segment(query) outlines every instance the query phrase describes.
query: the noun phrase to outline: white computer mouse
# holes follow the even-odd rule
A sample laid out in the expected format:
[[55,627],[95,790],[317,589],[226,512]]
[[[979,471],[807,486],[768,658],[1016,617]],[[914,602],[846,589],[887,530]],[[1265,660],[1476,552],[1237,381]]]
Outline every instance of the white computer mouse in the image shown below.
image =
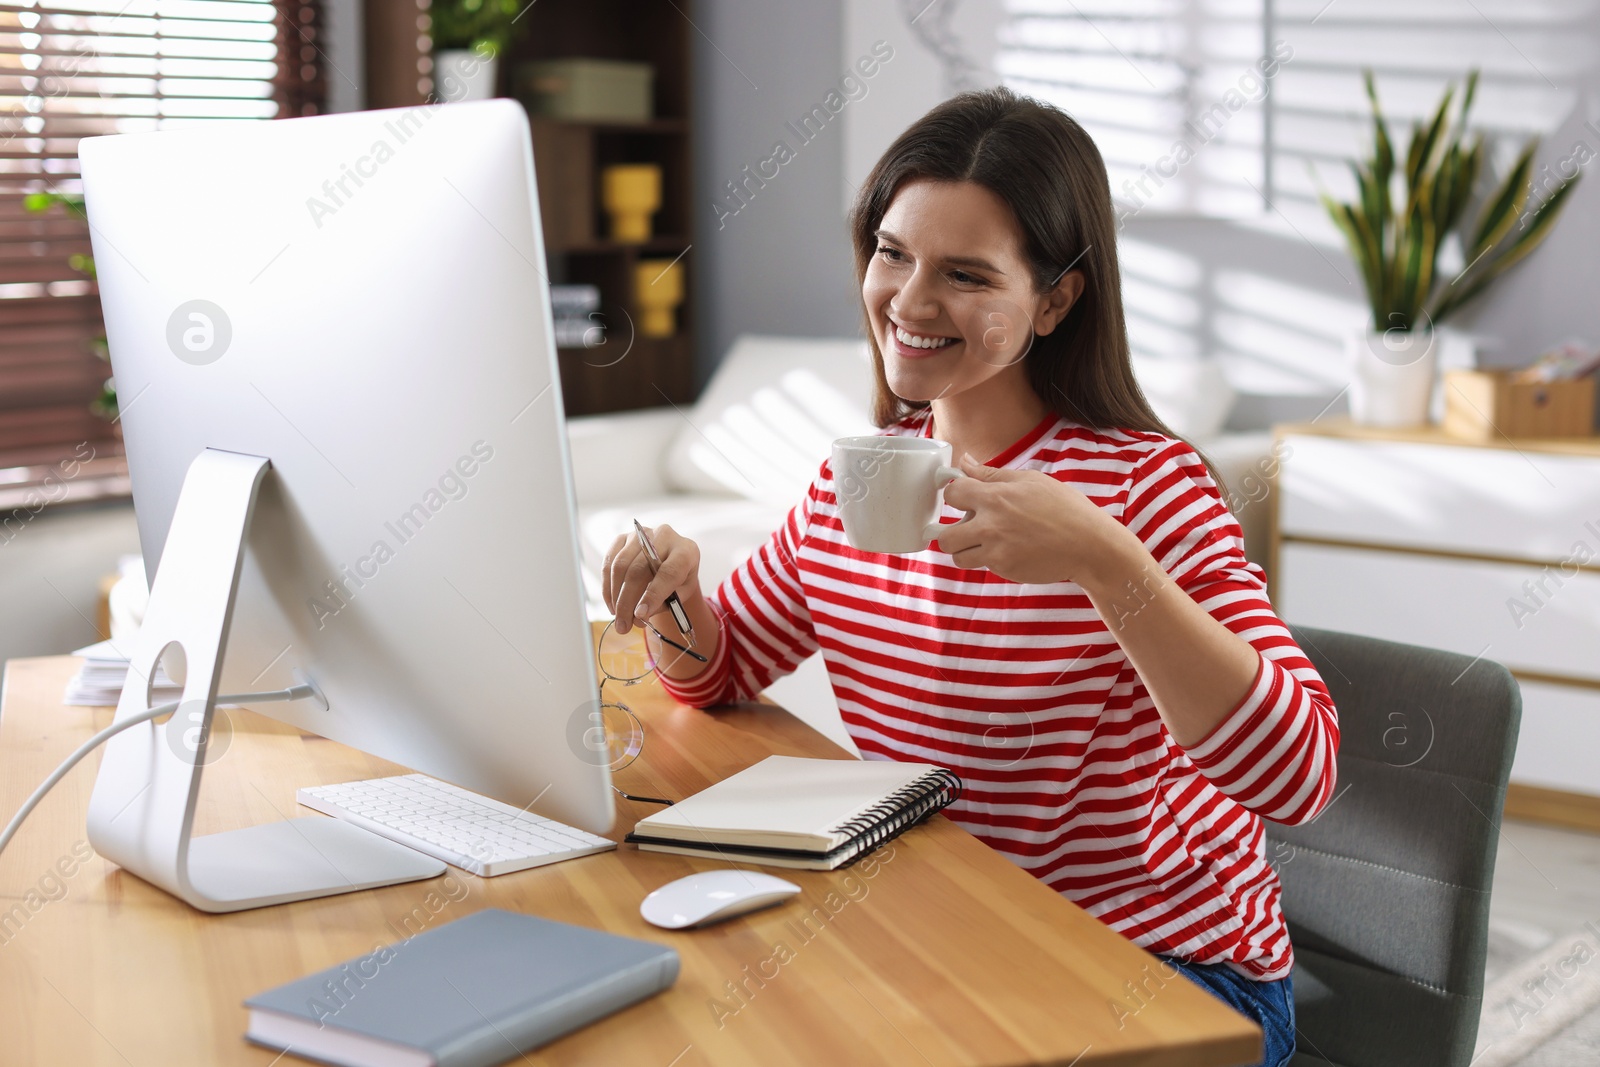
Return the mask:
[[654,925],[669,929],[681,929],[711,924],[778,903],[800,893],[800,886],[770,875],[741,869],[730,869],[697,873],[666,884],[647,895],[640,905],[641,916]]

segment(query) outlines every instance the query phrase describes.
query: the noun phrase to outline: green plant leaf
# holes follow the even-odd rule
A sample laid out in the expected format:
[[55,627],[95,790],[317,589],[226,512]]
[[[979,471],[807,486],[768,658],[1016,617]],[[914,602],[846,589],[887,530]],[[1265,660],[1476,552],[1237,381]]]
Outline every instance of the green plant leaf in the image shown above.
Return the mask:
[[1469,251],[1469,260],[1476,260],[1507,234],[1521,213],[1531,190],[1530,178],[1532,159],[1538,143],[1537,139],[1530,139],[1497,190],[1490,198],[1480,219],[1476,234]]
[[1386,215],[1388,187],[1393,174],[1394,156],[1392,145],[1378,99],[1372,70],[1368,67],[1362,71],[1367,96],[1370,102],[1374,128],[1374,156],[1371,170],[1384,197]]
[[1437,234],[1427,199],[1428,194],[1424,192],[1418,199],[1408,219],[1405,231],[1406,249],[1393,308],[1402,315],[1406,330],[1416,326],[1433,282],[1433,273],[1437,255]]
[[1361,250],[1360,258],[1369,287],[1375,318],[1383,312],[1384,295],[1389,285],[1390,264],[1384,254],[1384,246],[1379,226],[1352,208],[1346,208],[1352,230],[1355,234]]
[[1480,69],[1473,68],[1468,71],[1465,83],[1459,119],[1460,126],[1464,129],[1474,99],[1480,76]]
[[1394,169],[1394,156],[1393,147],[1378,98],[1372,69],[1366,67],[1363,71],[1363,82],[1371,108],[1374,131],[1372,157],[1364,171],[1360,168],[1355,168],[1362,204],[1372,241],[1380,252],[1388,245],[1391,208],[1391,185]]
[[40,191],[26,194],[23,199],[24,209],[30,212],[44,212],[59,204],[68,212],[80,218],[86,218],[83,196],[64,194],[53,191]]
[[1431,283],[1432,263],[1437,251],[1434,221],[1435,171],[1426,165],[1418,171],[1414,182],[1408,186],[1407,201],[1403,216],[1395,218],[1396,236],[1393,265],[1390,269],[1391,290],[1387,296],[1391,319],[1398,317],[1402,328],[1410,329],[1416,322],[1426,291],[1419,298],[1417,285]]
[[1576,185],[1580,176],[1576,175],[1564,181],[1534,210],[1526,225],[1503,250],[1463,272],[1467,277],[1459,279],[1446,290],[1446,298],[1440,301],[1435,316],[1435,321],[1465,305],[1513,266],[1531,254],[1549,234],[1571,191]]
[[90,402],[89,408],[91,412],[108,421],[113,421],[117,418],[119,411],[117,396],[113,378],[106,378],[102,384],[100,394]]
[[1564,207],[1566,199],[1577,185],[1581,175],[1576,175],[1564,181],[1535,208],[1526,225],[1496,259],[1494,266],[1502,271],[1532,252],[1547,236]]
[[1433,186],[1430,196],[1430,206],[1433,223],[1436,233],[1447,233],[1454,222],[1450,214],[1452,206],[1456,202],[1455,189],[1459,181],[1462,155],[1459,143],[1453,140],[1444,150],[1433,178]]
[[1406,183],[1407,195],[1406,211],[1409,211],[1411,194],[1416,185],[1416,174],[1420,173],[1422,155],[1425,138],[1425,131],[1420,123],[1413,123],[1408,143],[1406,163],[1403,175]]
[[1382,275],[1383,259],[1381,249],[1373,237],[1371,228],[1359,210],[1352,205],[1336,202],[1324,191],[1319,193],[1319,199],[1332,220],[1345,237],[1348,249],[1362,275],[1375,322],[1379,320],[1384,284]]
[[[1415,194],[1423,185],[1427,171],[1431,164],[1448,116],[1448,110],[1455,93],[1454,85],[1448,87],[1432,119],[1424,131],[1421,126],[1414,127],[1413,140],[1408,156],[1408,164],[1406,177],[1409,194],[1407,209],[1408,215],[1414,204]],[[1415,140],[1420,132],[1421,144]]]
[[1453,191],[1453,201],[1450,208],[1451,223],[1448,229],[1455,232],[1464,220],[1466,209],[1481,172],[1484,151],[1482,135],[1478,135],[1462,157],[1456,185]]
[[1355,205],[1365,217],[1369,227],[1375,232],[1381,247],[1383,237],[1383,227],[1388,214],[1388,205],[1383,188],[1373,173],[1352,162],[1351,170],[1357,186],[1358,193]]
[[430,9],[432,39],[435,49],[472,49],[486,56],[500,54],[526,23],[517,23],[517,17],[522,5],[516,0],[435,0]]

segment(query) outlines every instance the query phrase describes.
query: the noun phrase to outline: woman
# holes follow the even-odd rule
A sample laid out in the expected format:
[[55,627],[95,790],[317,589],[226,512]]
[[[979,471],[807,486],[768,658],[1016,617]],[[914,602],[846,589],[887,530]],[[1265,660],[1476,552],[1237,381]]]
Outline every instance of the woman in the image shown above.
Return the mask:
[[710,661],[659,660],[663,685],[680,700],[701,707],[747,699],[821,648],[846,726],[865,757],[939,763],[962,776],[966,792],[945,814],[1009,858],[1263,1025],[1267,1066],[1287,1062],[1293,1050],[1292,957],[1260,818],[1303,823],[1324,808],[1333,789],[1338,723],[1325,687],[1265,598],[1263,572],[1244,558],[1242,535],[1202,458],[1156,419],[1131,376],[1120,293],[1113,211],[1103,160],[1084,130],[1062,112],[1002,89],[963,94],[937,107],[897,139],[862,188],[852,215],[853,242],[877,381],[875,413],[884,433],[948,440],[966,476],[945,489],[947,528],[928,550],[906,556],[855,552],[844,540],[828,463],[782,527],[708,599],[699,589],[697,546],[663,525],[653,535],[662,563],[654,578],[632,539],[619,538],[606,559],[605,596],[623,633],[641,619],[673,634],[664,598],[678,591]]

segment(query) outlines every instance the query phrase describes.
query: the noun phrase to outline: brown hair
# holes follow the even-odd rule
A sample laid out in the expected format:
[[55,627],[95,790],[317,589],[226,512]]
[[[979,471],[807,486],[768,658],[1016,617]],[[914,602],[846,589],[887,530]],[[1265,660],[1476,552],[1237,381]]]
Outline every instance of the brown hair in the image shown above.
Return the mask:
[[[860,189],[850,216],[859,287],[878,245],[875,234],[895,194],[905,183],[920,179],[977,183],[1008,204],[1021,227],[1036,293],[1044,294],[1067,268],[1083,272],[1083,294],[1052,333],[1035,338],[1023,361],[1033,391],[1057,414],[1093,428],[1147,431],[1177,437],[1154,413],[1136,381],[1130,362],[1116,249],[1116,223],[1105,166],[1097,147],[1081,126],[1061,110],[1001,87],[962,93],[936,106],[912,125],[887,150]],[[876,380],[872,418],[884,427],[927,405],[927,401],[906,401],[889,390],[882,354],[869,322],[867,331]]]

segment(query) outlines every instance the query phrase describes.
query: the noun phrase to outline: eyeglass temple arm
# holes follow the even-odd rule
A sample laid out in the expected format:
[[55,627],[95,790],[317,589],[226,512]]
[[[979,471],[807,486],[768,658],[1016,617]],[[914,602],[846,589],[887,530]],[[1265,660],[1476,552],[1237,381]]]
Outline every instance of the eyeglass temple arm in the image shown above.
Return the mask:
[[613,785],[612,788],[617,794],[625,799],[632,801],[656,804],[664,806],[673,806],[675,802],[668,799],[635,795],[628,793]]
[[688,655],[701,663],[709,663],[709,658],[668,637],[647,621],[644,625],[664,643]]

